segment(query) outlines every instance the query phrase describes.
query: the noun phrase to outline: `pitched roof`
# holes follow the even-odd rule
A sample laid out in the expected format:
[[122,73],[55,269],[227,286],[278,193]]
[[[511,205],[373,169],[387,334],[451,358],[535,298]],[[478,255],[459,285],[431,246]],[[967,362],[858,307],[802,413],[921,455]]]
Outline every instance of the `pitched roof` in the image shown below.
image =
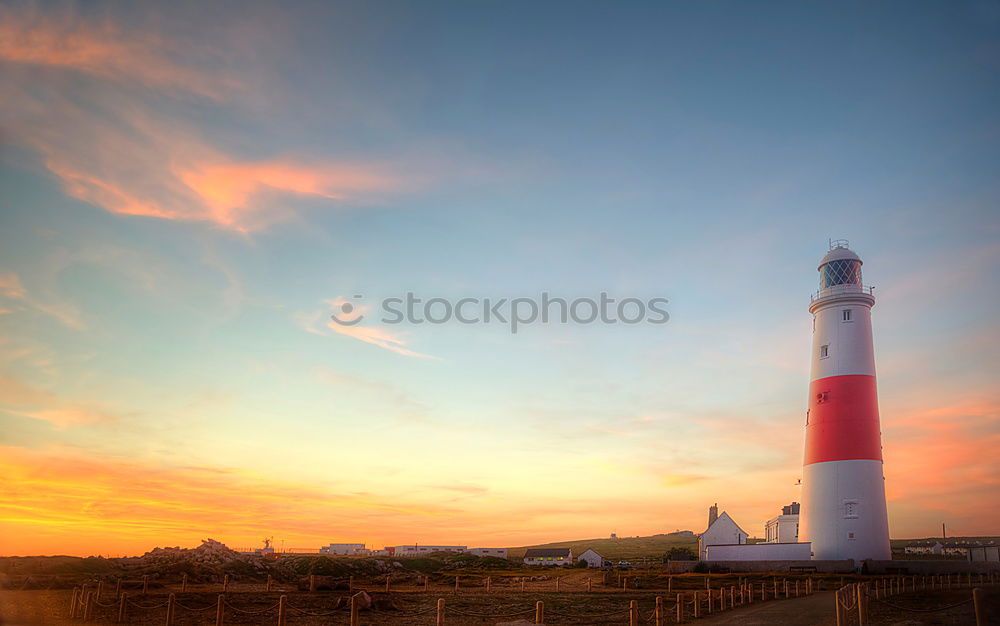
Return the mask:
[[562,548],[560,549],[528,549],[525,553],[525,558],[538,557],[568,557],[570,553],[570,548]]
[[727,512],[723,511],[718,517],[706,530],[704,534],[716,524],[724,518],[728,520],[737,528],[739,532],[745,535],[749,535],[729,516]]

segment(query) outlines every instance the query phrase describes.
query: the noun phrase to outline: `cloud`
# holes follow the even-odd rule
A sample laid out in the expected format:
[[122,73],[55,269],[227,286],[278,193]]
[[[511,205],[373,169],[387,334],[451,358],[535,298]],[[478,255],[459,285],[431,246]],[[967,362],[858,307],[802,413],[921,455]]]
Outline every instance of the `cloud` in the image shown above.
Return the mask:
[[287,201],[274,203],[271,194],[311,196],[337,202],[365,203],[373,194],[398,189],[399,181],[382,167],[350,160],[291,156],[247,158],[221,146],[225,141],[198,127],[192,112],[203,118],[205,105],[229,117],[240,118],[246,104],[268,88],[255,84],[263,70],[226,49],[243,50],[245,37],[220,31],[212,47],[147,30],[120,27],[109,19],[82,18],[69,11],[52,15],[29,9],[8,9],[0,13],[0,97],[4,102],[4,127],[10,140],[40,153],[46,168],[60,180],[67,195],[113,213],[206,223],[243,233],[264,229],[295,214]]
[[[85,326],[77,309],[73,306],[62,302],[53,304],[42,300],[30,294],[24,286],[16,273],[8,271],[0,274],[0,294],[10,299],[20,301],[32,308],[56,319],[68,327],[78,330],[83,330]],[[5,314],[12,312],[4,309]]]
[[[327,322],[324,327],[337,334],[346,336],[409,357],[437,359],[437,357],[417,352],[405,347],[407,342],[401,337],[382,328],[366,325],[364,318],[371,308],[366,305],[359,305],[340,297],[323,300],[342,321],[362,320],[352,326],[340,324],[331,320]],[[325,335],[320,322],[327,317],[322,311],[313,312],[301,312],[293,314],[292,319],[302,329],[312,334]],[[354,309],[348,314],[344,314],[342,306],[349,303]]]
[[0,375],[0,409],[13,414],[47,422],[59,430],[76,426],[115,422],[120,418],[117,414],[97,404],[89,402],[68,400],[54,393],[37,388],[10,377]]

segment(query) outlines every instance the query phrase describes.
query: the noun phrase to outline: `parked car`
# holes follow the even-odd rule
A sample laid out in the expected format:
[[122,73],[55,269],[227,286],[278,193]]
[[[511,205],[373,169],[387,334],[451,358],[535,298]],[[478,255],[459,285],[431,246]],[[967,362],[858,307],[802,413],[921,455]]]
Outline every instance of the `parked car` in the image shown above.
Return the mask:
[[631,567],[631,563],[628,561],[623,560],[618,562],[618,567],[621,568],[627,568]]

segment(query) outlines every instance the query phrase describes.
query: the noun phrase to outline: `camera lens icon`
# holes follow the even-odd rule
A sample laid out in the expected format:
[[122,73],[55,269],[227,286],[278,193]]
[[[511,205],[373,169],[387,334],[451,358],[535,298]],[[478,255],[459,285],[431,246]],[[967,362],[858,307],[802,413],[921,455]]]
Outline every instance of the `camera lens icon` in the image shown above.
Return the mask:
[[[340,314],[335,313],[331,314],[330,318],[339,325],[346,326],[353,326],[361,322],[364,316],[363,314],[359,314],[355,317],[350,317],[355,310],[355,305],[348,301],[345,301],[339,304]],[[354,299],[361,299],[363,296],[355,294]]]

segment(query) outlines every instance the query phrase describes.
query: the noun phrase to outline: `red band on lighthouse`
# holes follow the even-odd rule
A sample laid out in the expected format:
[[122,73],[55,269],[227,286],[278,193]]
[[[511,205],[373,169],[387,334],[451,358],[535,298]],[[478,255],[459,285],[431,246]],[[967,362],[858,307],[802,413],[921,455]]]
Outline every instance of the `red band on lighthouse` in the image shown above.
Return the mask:
[[846,375],[823,378],[810,383],[810,405],[806,431],[805,464],[833,461],[866,459],[882,460],[876,385],[876,377],[861,375]]

